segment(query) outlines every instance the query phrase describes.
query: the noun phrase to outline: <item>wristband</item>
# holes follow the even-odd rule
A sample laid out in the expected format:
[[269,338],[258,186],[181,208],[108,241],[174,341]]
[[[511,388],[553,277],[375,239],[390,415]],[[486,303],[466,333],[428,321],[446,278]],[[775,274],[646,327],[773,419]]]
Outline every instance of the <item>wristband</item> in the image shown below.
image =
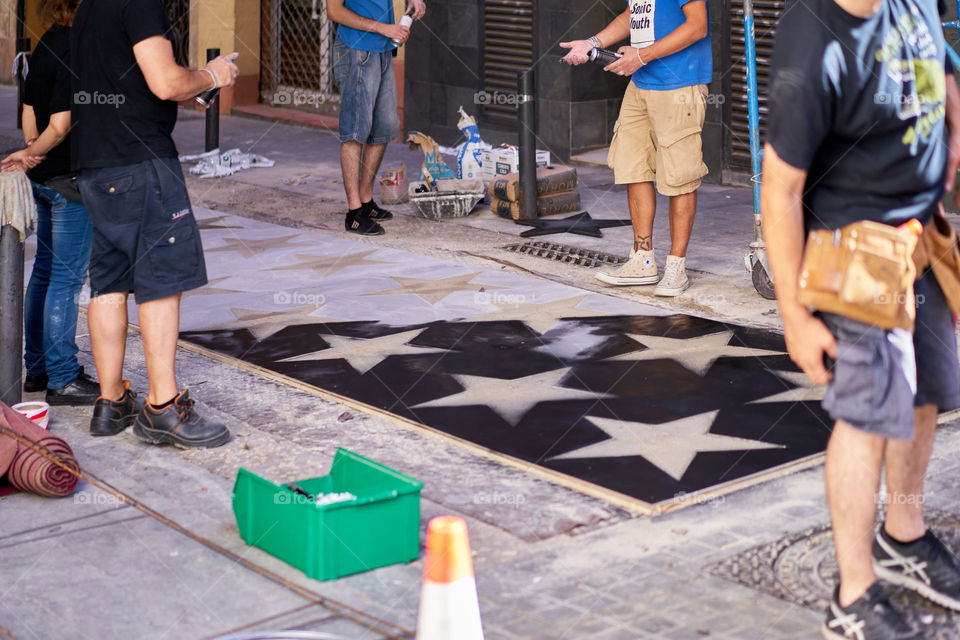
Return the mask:
[[641,58],[640,53],[640,49],[636,47],[635,51],[636,51],[637,58],[640,63],[641,67],[645,66],[646,62]]
[[596,36],[591,36],[587,41],[595,47],[598,48],[602,48],[602,44],[598,37]]
[[210,89],[214,89],[218,88],[218,82],[216,77],[214,73],[209,69],[205,67],[199,70],[204,71],[208,73],[213,81],[213,85]]

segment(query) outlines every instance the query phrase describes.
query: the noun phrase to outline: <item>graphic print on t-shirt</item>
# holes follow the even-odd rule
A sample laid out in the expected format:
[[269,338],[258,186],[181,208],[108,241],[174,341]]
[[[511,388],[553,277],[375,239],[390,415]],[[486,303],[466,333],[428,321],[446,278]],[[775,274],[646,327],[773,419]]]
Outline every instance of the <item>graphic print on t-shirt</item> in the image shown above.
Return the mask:
[[[916,122],[903,135],[902,142],[914,150],[920,141],[928,141],[935,125],[945,117],[945,77],[943,65],[937,58],[937,46],[928,26],[915,6],[910,5],[911,12],[901,14],[895,27],[886,32],[883,44],[876,52],[877,60],[882,63],[887,79],[893,83],[882,81],[877,96],[877,103],[893,102],[900,120],[916,118]],[[884,91],[884,85],[897,88],[890,91]]]
[[643,48],[653,44],[655,39],[654,30],[654,19],[656,0],[630,0],[629,6],[630,12],[630,24],[631,46],[635,48]]

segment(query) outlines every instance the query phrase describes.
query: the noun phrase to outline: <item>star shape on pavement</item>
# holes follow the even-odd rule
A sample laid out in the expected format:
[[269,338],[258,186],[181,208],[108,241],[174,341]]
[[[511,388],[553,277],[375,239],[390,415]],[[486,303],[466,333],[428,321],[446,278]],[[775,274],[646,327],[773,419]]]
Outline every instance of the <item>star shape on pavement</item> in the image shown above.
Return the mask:
[[455,276],[437,279],[389,276],[401,286],[374,292],[363,294],[363,296],[386,295],[416,295],[432,305],[437,303],[448,296],[461,291],[471,291],[478,292],[481,288],[487,291],[508,288],[499,286],[478,284],[470,282],[482,272],[476,272]]
[[535,227],[520,233],[520,237],[529,237],[561,233],[569,233],[598,238],[602,237],[601,229],[610,227],[627,226],[632,224],[631,219],[593,219],[588,212],[582,212],[569,217],[558,219],[519,219],[514,221],[518,224]]
[[519,320],[541,335],[549,331],[559,323],[560,319],[580,317],[592,317],[615,314],[608,312],[602,312],[579,308],[579,304],[589,296],[585,295],[542,303],[523,303],[515,305],[504,305],[496,304],[498,311],[466,319],[467,322],[499,321],[508,321]]
[[783,448],[783,445],[774,444],[731,436],[708,433],[719,411],[712,411],[660,424],[652,424],[589,416],[588,420],[607,434],[609,439],[549,458],[552,460],[641,456],[677,481],[681,479],[699,452],[741,451]]
[[557,386],[570,370],[569,367],[514,379],[507,379],[461,374],[452,374],[458,383],[464,387],[463,391],[417,405],[413,408],[445,407],[487,405],[514,427],[528,411],[541,402],[569,400],[596,400],[612,396],[609,394]]
[[344,359],[360,374],[364,374],[390,356],[401,355],[418,355],[438,353],[446,353],[448,350],[406,344],[422,333],[425,329],[418,329],[375,338],[360,338],[331,335],[324,335],[322,339],[330,345],[328,348],[284,359],[280,362],[293,362]]
[[231,276],[223,277],[209,280],[207,284],[202,287],[183,292],[182,299],[197,296],[201,296],[223,294],[227,294],[244,293],[244,291],[221,288],[214,286],[230,278]]
[[245,258],[250,258],[263,252],[272,249],[281,249],[285,248],[306,246],[306,243],[294,243],[289,241],[299,236],[300,234],[291,235],[273,238],[262,238],[258,239],[248,238],[224,238],[225,245],[205,250],[207,252],[230,251],[234,251],[240,254]]
[[343,318],[310,316],[323,305],[304,305],[280,311],[271,311],[236,308],[230,309],[237,320],[223,323],[213,326],[203,328],[203,330],[241,329],[246,328],[260,341],[289,326],[320,324],[343,321]]
[[237,225],[221,224],[228,216],[217,216],[219,217],[201,218],[196,218],[197,225],[200,230],[213,229],[242,229],[242,226]]
[[271,271],[292,270],[313,270],[322,277],[326,277],[350,267],[360,266],[397,264],[393,262],[369,259],[366,258],[379,250],[364,251],[349,254],[330,256],[320,256],[305,254],[293,254],[298,261],[294,264],[271,268]]
[[822,401],[826,392],[826,386],[812,386],[805,373],[799,372],[775,371],[775,375],[795,387],[776,394],[755,400],[748,404],[758,404],[784,402]]
[[674,360],[692,372],[703,377],[719,357],[756,357],[781,355],[785,352],[749,348],[728,344],[733,336],[733,331],[728,330],[692,338],[672,338],[633,334],[624,334],[648,348],[611,357],[606,360],[633,361],[667,359]]

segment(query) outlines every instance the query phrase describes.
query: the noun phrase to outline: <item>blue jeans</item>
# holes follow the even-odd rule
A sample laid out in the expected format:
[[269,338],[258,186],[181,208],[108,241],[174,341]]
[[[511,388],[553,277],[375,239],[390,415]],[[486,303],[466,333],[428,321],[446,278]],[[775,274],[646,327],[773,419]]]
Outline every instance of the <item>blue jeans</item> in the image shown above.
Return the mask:
[[53,189],[34,182],[32,186],[38,214],[37,233],[37,251],[25,298],[25,364],[28,375],[48,374],[48,388],[63,388],[80,374],[76,355],[78,348],[75,341],[79,293],[86,278],[93,235],[92,223],[83,204],[69,201]]
[[334,45],[334,75],[341,92],[341,107],[339,119],[339,132],[340,142],[355,141],[361,144],[385,144],[396,138],[400,130],[397,100],[397,93],[391,52],[373,52],[350,48],[338,38]]

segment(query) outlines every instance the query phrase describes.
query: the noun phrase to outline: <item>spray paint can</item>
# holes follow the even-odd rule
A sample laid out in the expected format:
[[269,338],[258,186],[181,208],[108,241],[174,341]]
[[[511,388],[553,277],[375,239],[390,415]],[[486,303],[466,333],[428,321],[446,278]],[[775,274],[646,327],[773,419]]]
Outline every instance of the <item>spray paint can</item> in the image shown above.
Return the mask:
[[622,54],[609,50],[595,47],[589,51],[588,56],[590,61],[602,66],[606,66],[614,62],[622,57]]
[[[412,25],[413,19],[411,15],[406,14],[401,17],[399,22],[399,26],[408,27],[408,28]],[[402,43],[396,39],[392,39],[393,46],[400,47]]]
[[213,88],[203,92],[194,97],[196,102],[207,109],[218,94],[220,90],[219,88]]

